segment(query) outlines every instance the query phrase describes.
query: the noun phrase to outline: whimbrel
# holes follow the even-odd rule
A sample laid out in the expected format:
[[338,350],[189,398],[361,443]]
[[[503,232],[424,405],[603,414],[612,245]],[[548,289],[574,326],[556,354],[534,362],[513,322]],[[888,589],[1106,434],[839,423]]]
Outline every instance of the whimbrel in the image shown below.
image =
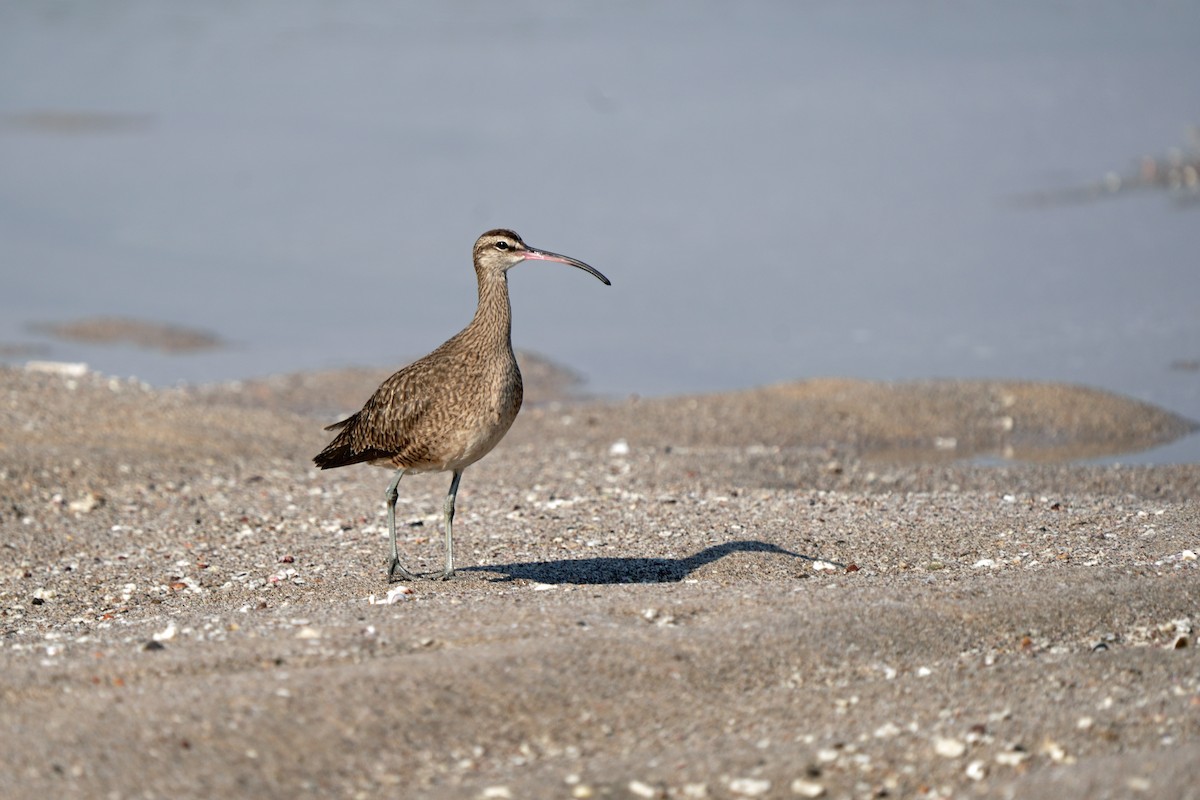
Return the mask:
[[451,471],[452,479],[443,507],[445,530],[445,566],[440,575],[421,576],[448,579],[454,574],[452,527],[456,496],[463,470],[490,452],[508,430],[519,412],[523,395],[522,379],[511,345],[511,312],[506,271],[524,260],[556,261],[582,269],[610,286],[610,281],[593,267],[569,257],[528,247],[512,230],[496,229],[484,233],[474,244],[473,257],[478,285],[478,307],[470,324],[431,353],[398,371],[383,382],[358,413],[325,428],[340,432],[313,461],[321,470],[363,462],[396,470],[385,494],[391,550],[389,581],[397,574],[408,579],[418,578],[399,563],[395,519],[399,480],[407,473]]

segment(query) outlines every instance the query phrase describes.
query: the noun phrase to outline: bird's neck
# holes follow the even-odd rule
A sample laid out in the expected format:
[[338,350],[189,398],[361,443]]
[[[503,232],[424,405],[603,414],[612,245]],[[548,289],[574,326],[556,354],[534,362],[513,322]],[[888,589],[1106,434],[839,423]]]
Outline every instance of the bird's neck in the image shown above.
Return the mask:
[[478,306],[470,327],[480,337],[511,349],[511,309],[506,274],[480,276],[478,283]]

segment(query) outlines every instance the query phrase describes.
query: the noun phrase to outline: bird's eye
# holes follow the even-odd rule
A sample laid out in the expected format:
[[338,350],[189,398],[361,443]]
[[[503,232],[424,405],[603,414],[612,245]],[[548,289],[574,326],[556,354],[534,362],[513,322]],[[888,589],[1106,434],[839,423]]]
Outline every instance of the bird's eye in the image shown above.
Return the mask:
[[505,241],[499,241],[494,245],[497,250],[506,251],[510,249],[509,243]]

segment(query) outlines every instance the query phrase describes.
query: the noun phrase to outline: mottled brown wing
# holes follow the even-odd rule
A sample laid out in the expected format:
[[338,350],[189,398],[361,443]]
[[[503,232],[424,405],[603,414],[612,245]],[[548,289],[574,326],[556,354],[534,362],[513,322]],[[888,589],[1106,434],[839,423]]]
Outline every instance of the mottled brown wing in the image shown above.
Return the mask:
[[325,469],[395,457],[405,460],[420,446],[414,433],[420,429],[423,418],[428,414],[430,403],[426,394],[415,390],[421,383],[421,377],[427,370],[421,362],[417,362],[399,371],[384,381],[360,411],[346,419],[329,426],[325,430],[339,430],[338,434],[323,451],[314,458],[314,462],[320,469]]

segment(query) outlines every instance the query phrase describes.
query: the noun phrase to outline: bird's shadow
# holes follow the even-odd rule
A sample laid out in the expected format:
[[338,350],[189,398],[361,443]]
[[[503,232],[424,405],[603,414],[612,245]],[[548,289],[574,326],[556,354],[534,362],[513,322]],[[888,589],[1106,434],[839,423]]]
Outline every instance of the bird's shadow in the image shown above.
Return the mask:
[[735,541],[706,548],[690,556],[682,558],[638,558],[632,557],[588,558],[464,567],[461,572],[501,573],[502,577],[490,578],[495,581],[528,580],[548,584],[585,584],[665,583],[682,581],[699,568],[736,552],[759,552],[777,554],[810,562],[823,561],[839,566],[844,566],[835,561],[793,552],[769,543],[758,541]]

